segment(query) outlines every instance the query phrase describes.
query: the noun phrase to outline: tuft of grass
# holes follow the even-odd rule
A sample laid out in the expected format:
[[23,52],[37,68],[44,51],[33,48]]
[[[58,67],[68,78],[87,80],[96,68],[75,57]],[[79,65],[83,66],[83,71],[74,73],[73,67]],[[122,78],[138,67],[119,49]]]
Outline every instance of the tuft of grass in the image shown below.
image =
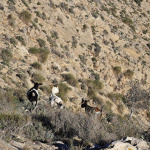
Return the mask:
[[52,90],[52,88],[46,85],[45,86],[41,86],[40,89],[48,96],[49,96]]
[[67,81],[70,85],[74,86],[77,86],[78,81],[77,80],[72,74],[68,73],[69,74],[64,74],[62,75],[66,82]]
[[41,83],[45,81],[45,79],[41,74],[37,73],[35,73],[32,78],[33,81],[39,83]]
[[23,37],[21,36],[16,36],[16,38],[22,45],[26,46],[26,44]]
[[38,42],[40,47],[44,47],[46,44],[46,42],[44,40],[39,38],[38,40],[37,38],[37,42]]
[[23,125],[23,123],[24,125],[27,119],[25,116],[21,116],[20,114],[12,113],[0,113],[0,123],[1,121],[0,127],[1,129],[8,128],[13,128],[11,129],[16,128],[17,128]]
[[113,71],[115,75],[117,75],[121,73],[121,67],[119,66],[115,66],[114,68],[113,66]]
[[34,62],[31,66],[38,70],[41,70],[42,69],[42,65],[38,62]]
[[116,102],[118,100],[122,100],[123,96],[119,93],[110,93],[107,95],[109,99],[110,98],[113,102]]
[[4,64],[8,64],[12,59],[13,56],[11,51],[8,49],[3,49],[2,52],[1,56]]
[[14,46],[17,45],[17,40],[16,42],[15,38],[10,38],[10,43],[14,45]]
[[8,2],[10,2],[14,5],[15,5],[15,1],[13,0],[8,0]]
[[150,111],[146,113],[148,120],[150,120]]
[[82,63],[86,65],[86,62],[87,60],[85,55],[79,55],[79,57]]
[[47,49],[39,48],[33,47],[28,50],[29,52],[29,53],[37,55],[42,63],[46,62],[47,59],[49,54],[49,50]]
[[26,24],[30,23],[31,21],[31,17],[32,15],[27,11],[25,10],[21,12],[19,17],[20,17],[21,20]]
[[10,26],[15,27],[15,20],[12,16],[12,14],[10,14],[9,16],[8,14],[7,20],[8,18],[8,22]]
[[97,90],[97,91],[102,89],[103,87],[103,85],[101,81],[97,80],[87,80],[87,86],[92,89]]
[[133,77],[134,73],[134,72],[129,69],[128,69],[124,74],[125,77],[131,79]]

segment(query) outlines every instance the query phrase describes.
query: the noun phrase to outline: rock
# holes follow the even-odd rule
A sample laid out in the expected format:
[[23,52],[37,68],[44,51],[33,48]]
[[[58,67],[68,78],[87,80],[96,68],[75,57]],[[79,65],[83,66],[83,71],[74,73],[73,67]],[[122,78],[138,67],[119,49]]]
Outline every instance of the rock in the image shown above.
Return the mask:
[[116,141],[113,142],[106,148],[103,150],[116,150],[120,149],[121,150],[130,150],[128,149],[133,150],[149,150],[149,147],[147,143],[143,140],[132,137],[126,137],[126,138]]
[[0,150],[18,150],[18,149],[14,147],[2,140],[0,140]]

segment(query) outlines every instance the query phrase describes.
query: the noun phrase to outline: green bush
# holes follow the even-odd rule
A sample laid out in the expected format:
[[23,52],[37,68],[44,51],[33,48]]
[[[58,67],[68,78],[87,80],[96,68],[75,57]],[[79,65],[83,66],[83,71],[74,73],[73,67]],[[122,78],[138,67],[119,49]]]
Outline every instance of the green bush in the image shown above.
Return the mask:
[[38,70],[41,70],[42,69],[42,65],[38,62],[34,62],[31,66]]
[[113,66],[113,71],[115,75],[117,75],[121,73],[121,67],[119,66],[115,66],[114,68]]
[[47,49],[45,49],[33,47],[31,48],[27,51],[30,51],[28,52],[34,54],[38,56],[41,62],[45,62],[47,59],[49,54],[49,50]]
[[13,56],[11,51],[8,49],[3,49],[2,52],[1,56],[4,64],[8,64],[12,59]]
[[30,23],[31,21],[31,15],[28,11],[24,10],[26,11],[22,11],[20,14],[20,19],[26,24]]
[[14,113],[0,113],[0,123],[1,121],[0,127],[1,129],[8,128],[13,128],[11,129],[15,128],[14,129],[19,127],[25,124],[27,119],[27,117],[26,116],[22,116],[18,114]]
[[44,47],[46,44],[46,42],[44,40],[39,38],[38,40],[37,38],[37,42],[38,42],[40,47]]
[[87,85],[88,87],[97,91],[102,89],[103,87],[103,85],[101,81],[97,80],[87,80]]
[[16,38],[22,45],[26,46],[26,44],[23,37],[21,36],[16,36]]
[[32,78],[33,81],[39,83],[41,83],[45,81],[45,79],[41,74],[37,73],[35,73]]
[[17,40],[16,42],[15,38],[10,38],[10,43],[14,45],[14,46],[17,45]]
[[52,88],[48,86],[44,85],[46,86],[41,86],[40,89],[48,96],[49,96],[52,90]]
[[132,19],[127,17],[123,17],[122,19],[123,23],[124,23],[128,25],[132,25],[133,23]]
[[77,80],[73,75],[68,73],[69,74],[64,74],[62,75],[66,82],[67,81],[70,85],[74,86],[77,86],[78,81]]
[[15,5],[15,1],[13,0],[8,0],[8,2],[10,2],[14,5]]
[[29,9],[30,9],[28,5],[25,0],[21,0],[25,6]]
[[79,55],[79,57],[82,63],[86,65],[86,62],[87,60],[85,55]]
[[10,26],[15,27],[15,20],[12,16],[11,13],[10,16],[9,14],[7,18]]

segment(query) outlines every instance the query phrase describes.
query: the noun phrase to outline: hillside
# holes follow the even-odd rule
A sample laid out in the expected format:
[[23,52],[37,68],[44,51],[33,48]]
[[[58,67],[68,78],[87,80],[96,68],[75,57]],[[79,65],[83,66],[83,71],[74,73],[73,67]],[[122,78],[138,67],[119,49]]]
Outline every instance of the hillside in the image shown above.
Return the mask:
[[[100,144],[104,144],[113,140],[117,140],[127,136],[142,138],[150,143],[150,135],[149,131],[150,125],[150,98],[149,94],[150,90],[150,78],[149,74],[150,70],[150,3],[148,0],[116,0],[112,1],[98,0],[56,0],[58,1],[50,0],[0,0],[0,93],[1,97],[0,114],[1,125],[0,126],[2,136],[0,137],[8,142],[14,140],[13,136],[19,135],[20,139],[25,138],[32,141],[51,142],[57,140],[65,140],[69,138],[73,139],[77,136],[79,139],[84,140],[83,145],[95,141]],[[89,105],[103,108],[103,117],[102,122],[98,122],[99,126],[96,125],[95,118],[93,124],[88,124],[88,117],[81,105],[81,98],[90,99]],[[32,107],[26,96],[27,91],[33,86],[32,79],[34,82],[43,83],[39,90],[40,99],[37,107],[31,114],[28,110]],[[53,85],[57,83],[60,91],[59,96],[63,99],[66,109],[61,111],[50,108],[49,98]],[[100,133],[101,139],[97,140],[99,132],[94,138],[95,132],[102,128],[104,133]],[[76,121],[82,125],[78,128],[76,124],[70,129],[70,123]],[[86,133],[81,127],[86,126],[90,132]],[[34,130],[33,134],[26,134],[26,133]],[[65,129],[65,120],[68,125]],[[92,115],[89,120],[93,122]],[[85,142],[86,136],[90,137]],[[85,120],[84,124],[81,119]],[[46,138],[46,131],[48,134]]]

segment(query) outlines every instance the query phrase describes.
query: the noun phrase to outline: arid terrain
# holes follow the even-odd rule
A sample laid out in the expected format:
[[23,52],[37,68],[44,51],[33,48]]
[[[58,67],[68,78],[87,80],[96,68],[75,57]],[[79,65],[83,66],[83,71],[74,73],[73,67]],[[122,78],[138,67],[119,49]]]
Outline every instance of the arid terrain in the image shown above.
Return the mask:
[[[56,149],[57,145],[64,146],[64,149],[85,149],[96,144],[103,146],[107,143],[127,137],[132,137],[146,141],[149,146],[150,139],[150,78],[149,74],[150,70],[150,0],[144,0],[80,0],[0,0],[0,99],[1,103],[0,108],[0,144],[5,149],[21,149],[25,150],[40,149]],[[61,110],[52,108],[50,104],[49,97],[54,84],[58,84],[59,90],[58,96],[62,99],[65,109]],[[39,99],[36,108],[30,112],[32,106],[27,97],[27,91],[34,86],[32,81],[43,84],[39,86]],[[85,112],[85,108],[81,108],[81,102],[82,98],[89,100],[88,104],[93,107],[98,107],[103,110],[102,120],[92,115],[88,116]],[[134,145],[127,150],[134,150]]]

